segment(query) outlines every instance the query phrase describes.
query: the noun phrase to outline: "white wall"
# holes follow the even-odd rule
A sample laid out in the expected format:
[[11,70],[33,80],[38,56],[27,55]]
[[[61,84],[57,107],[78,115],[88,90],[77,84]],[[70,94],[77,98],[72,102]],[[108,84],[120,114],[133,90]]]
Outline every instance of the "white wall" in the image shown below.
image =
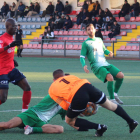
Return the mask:
[[[41,10],[45,10],[49,2],[50,1],[52,1],[55,6],[57,2],[57,0],[25,0],[21,0],[24,4],[29,6],[30,5],[30,1],[35,2],[39,2],[40,6],[41,6]],[[104,9],[108,7],[109,9],[110,7],[110,3],[109,5],[110,0],[98,0],[99,2],[100,4],[101,2],[101,7]],[[80,10],[81,7],[77,7],[77,0],[68,0],[71,5],[72,5],[74,11],[75,10]],[[16,0],[0,0],[0,9],[3,5],[4,1],[5,1],[10,5],[12,5],[12,2],[15,2],[16,4]],[[64,5],[67,0],[60,0],[63,2]],[[95,1],[97,0],[93,0],[91,1]]]

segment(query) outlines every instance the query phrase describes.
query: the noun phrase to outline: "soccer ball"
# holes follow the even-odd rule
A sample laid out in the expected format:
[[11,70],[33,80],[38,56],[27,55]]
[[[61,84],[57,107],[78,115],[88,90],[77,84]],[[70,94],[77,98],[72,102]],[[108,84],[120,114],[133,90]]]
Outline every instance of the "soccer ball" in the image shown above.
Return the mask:
[[93,115],[97,113],[98,107],[97,105],[91,102],[88,102],[86,109],[86,110],[81,113],[81,114],[85,116],[89,116]]

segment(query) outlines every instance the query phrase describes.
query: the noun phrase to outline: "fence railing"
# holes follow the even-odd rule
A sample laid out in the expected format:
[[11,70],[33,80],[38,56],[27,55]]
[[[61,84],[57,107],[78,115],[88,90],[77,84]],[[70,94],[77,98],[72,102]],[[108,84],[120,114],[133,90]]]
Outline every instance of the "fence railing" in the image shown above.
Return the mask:
[[[61,49],[65,52],[63,52],[63,56],[66,57],[67,55],[66,51],[67,51],[66,45],[69,44],[76,44],[81,45],[84,40],[66,40],[52,39],[40,39],[42,40],[36,39],[22,39],[24,40],[28,40],[32,42],[39,42],[41,45],[41,56],[42,56],[44,55],[43,50],[44,52],[43,45],[44,44],[46,44],[46,43],[43,42],[49,42],[47,41],[51,42],[47,44],[49,44],[53,44],[51,43],[56,44],[58,45],[61,41],[61,45],[62,44],[64,45],[64,49]],[[122,42],[123,44],[123,42],[128,43],[133,43],[135,44],[124,45],[127,46],[135,46],[139,47],[139,51],[137,51],[138,53],[138,57],[140,60],[140,41],[117,41],[103,40],[104,44],[107,43],[112,43],[112,50],[113,54],[114,54],[116,46],[115,48],[115,44],[118,43]],[[113,55],[113,56],[114,59],[115,55]],[[106,44],[105,46],[107,47]],[[117,49],[119,49],[118,47]],[[57,51],[57,48],[56,49]]]

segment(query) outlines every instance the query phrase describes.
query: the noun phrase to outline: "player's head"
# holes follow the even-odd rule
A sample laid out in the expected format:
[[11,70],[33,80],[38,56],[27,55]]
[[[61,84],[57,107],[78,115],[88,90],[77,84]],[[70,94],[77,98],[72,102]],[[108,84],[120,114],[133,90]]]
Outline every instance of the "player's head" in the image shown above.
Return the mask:
[[17,27],[18,27],[19,30],[20,28],[20,24],[19,23]]
[[57,79],[64,76],[65,75],[63,71],[64,70],[58,69],[53,72],[53,77],[55,81]]
[[17,27],[17,23],[14,19],[10,18],[8,19],[7,19],[5,23],[6,31],[8,34],[13,35],[15,34]]
[[96,29],[95,29],[93,24],[88,24],[86,27],[86,31],[89,37],[92,38],[95,36]]

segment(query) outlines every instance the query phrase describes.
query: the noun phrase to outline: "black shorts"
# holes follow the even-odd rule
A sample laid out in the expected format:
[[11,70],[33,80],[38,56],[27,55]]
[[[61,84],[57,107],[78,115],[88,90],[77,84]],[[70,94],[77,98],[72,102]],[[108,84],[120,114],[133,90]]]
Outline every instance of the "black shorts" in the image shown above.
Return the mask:
[[25,78],[27,78],[22,74],[24,73],[22,73],[17,69],[15,68],[7,74],[1,75],[0,76],[0,89],[8,89],[9,87],[9,82],[14,83],[12,84],[17,85],[19,81]]
[[104,93],[90,84],[88,83],[85,84],[78,90],[74,96],[70,105],[67,112],[67,116],[70,118],[74,118],[84,111],[86,108],[88,102],[92,102],[98,104],[102,104],[106,101],[106,97]]
[[17,40],[19,41],[19,45],[23,45],[23,44],[22,40]]

